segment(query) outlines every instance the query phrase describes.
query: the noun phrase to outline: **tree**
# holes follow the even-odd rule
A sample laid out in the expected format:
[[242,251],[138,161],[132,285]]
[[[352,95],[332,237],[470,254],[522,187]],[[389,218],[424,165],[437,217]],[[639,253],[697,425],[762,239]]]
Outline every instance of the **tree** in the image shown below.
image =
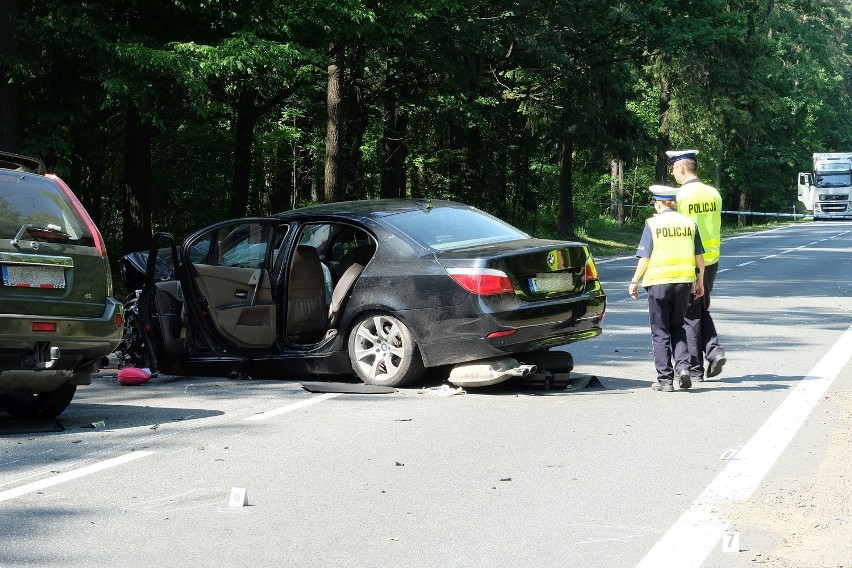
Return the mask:
[[16,153],[20,152],[21,138],[20,100],[17,82],[13,69],[19,53],[19,49],[16,28],[16,20],[21,14],[21,0],[0,0],[0,150]]

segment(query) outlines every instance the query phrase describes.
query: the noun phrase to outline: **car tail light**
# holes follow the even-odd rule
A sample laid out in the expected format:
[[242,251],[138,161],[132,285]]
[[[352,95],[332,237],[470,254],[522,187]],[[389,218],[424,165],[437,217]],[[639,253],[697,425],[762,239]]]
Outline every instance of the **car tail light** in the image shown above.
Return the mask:
[[105,244],[101,235],[95,224],[84,208],[82,204],[64,181],[54,174],[46,174],[45,177],[50,178],[58,184],[86,224],[93,237],[96,248],[102,256],[106,256]]
[[504,330],[490,333],[485,337],[488,339],[493,339],[510,335],[514,334],[517,330],[511,329],[509,330]]
[[31,330],[38,332],[55,332],[57,329],[57,324],[54,322],[32,322]]
[[447,270],[451,277],[461,286],[469,292],[479,295],[494,295],[514,292],[514,288],[505,272],[493,269],[473,268],[452,268]]
[[124,322],[123,317],[121,314],[116,314],[114,317],[114,323],[117,328],[121,328],[122,327]]
[[583,277],[583,282],[589,282],[593,281],[598,280],[598,273],[592,257],[589,257],[586,262],[585,269]]

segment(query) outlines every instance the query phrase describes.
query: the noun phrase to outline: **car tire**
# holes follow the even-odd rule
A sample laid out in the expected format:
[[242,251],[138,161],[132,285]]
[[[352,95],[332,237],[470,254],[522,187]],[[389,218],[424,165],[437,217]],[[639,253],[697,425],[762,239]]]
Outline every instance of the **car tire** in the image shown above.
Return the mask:
[[567,373],[573,370],[574,365],[572,353],[564,351],[534,351],[536,352],[518,353],[513,355],[520,363],[536,365],[539,370],[548,370],[554,373]]
[[[554,376],[545,383],[545,387],[552,390],[565,390],[570,384],[568,377],[574,366],[573,357],[570,352],[562,351],[554,351],[547,350],[524,353],[519,353],[515,355],[522,364],[529,364],[536,365],[538,372],[548,371]],[[557,375],[564,377],[558,380]]]
[[59,415],[69,406],[76,392],[76,384],[65,383],[54,391],[31,394],[12,394],[0,396],[0,408],[14,418],[25,419],[38,419],[53,418]]
[[358,319],[353,326],[348,339],[348,351],[353,371],[366,384],[397,387],[411,384],[422,376],[425,370],[417,345],[407,327],[395,317],[385,314],[368,314]]

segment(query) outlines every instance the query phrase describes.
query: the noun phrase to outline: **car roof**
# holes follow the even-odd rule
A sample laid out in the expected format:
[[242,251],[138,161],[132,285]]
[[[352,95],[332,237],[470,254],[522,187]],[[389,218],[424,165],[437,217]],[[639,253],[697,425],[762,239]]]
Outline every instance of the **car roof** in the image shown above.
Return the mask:
[[0,151],[0,169],[10,170],[19,172],[39,174],[40,175],[46,173],[46,168],[44,163],[39,159],[21,155]]
[[419,199],[380,199],[336,202],[314,205],[275,214],[275,216],[285,219],[297,217],[324,216],[335,216],[353,219],[376,219],[387,216],[416,210],[425,211],[437,208],[473,209],[471,206],[447,200],[417,198]]

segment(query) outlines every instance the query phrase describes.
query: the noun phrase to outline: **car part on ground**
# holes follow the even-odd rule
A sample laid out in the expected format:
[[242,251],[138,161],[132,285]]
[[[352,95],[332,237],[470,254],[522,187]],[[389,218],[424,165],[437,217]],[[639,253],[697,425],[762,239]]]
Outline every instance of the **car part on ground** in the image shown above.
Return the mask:
[[504,357],[494,359],[461,364],[456,365],[452,368],[448,381],[453,384],[460,387],[477,387],[493,385],[503,382],[513,377],[525,377],[536,371],[536,365],[523,365],[513,358]]
[[77,386],[91,383],[91,373],[119,343],[124,323],[122,305],[112,297],[112,282],[103,238],[78,199],[61,178],[46,172],[44,165],[37,159],[0,152],[0,273],[0,410],[19,418],[50,418],[64,411],[73,398]]

